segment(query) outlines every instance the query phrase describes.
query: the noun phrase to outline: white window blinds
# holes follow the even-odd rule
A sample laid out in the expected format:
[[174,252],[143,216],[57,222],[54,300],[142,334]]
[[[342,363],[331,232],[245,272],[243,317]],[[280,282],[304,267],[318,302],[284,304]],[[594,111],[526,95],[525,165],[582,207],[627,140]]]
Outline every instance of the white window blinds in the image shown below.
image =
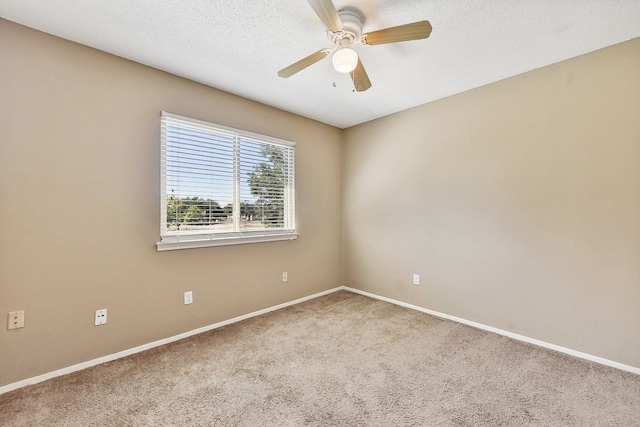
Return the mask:
[[294,196],[294,143],[288,141],[213,124],[163,112],[161,120],[161,240],[158,244],[158,250],[287,239],[295,239]]

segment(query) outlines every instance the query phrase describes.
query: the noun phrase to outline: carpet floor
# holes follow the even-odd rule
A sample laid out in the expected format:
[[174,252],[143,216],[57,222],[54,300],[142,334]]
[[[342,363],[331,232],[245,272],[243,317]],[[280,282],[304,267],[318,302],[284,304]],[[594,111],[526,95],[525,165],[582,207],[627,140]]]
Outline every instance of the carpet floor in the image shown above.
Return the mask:
[[0,395],[0,424],[4,426],[134,426],[161,425],[202,426],[607,426],[640,426],[640,376],[579,359],[353,293],[341,291],[147,351]]

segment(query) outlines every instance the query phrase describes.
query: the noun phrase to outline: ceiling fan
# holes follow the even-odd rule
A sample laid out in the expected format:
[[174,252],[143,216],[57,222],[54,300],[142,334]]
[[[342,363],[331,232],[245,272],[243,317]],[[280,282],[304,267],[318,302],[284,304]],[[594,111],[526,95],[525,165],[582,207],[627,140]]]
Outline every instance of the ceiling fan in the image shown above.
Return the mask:
[[344,8],[337,12],[331,0],[306,0],[327,28],[329,38],[333,43],[335,47],[322,49],[294,63],[278,72],[279,77],[288,78],[333,53],[332,62],[336,71],[343,73],[349,73],[357,92],[365,91],[371,87],[371,83],[357,52],[351,48],[356,43],[369,46],[428,38],[432,30],[431,24],[425,20],[362,34],[363,20],[362,14],[355,8]]

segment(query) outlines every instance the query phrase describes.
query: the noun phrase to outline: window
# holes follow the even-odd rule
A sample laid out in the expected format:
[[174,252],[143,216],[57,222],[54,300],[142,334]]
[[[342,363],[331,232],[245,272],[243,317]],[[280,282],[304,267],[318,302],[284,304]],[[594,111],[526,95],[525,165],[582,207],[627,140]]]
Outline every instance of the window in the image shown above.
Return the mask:
[[158,250],[163,250],[293,239],[297,238],[294,213],[294,143],[288,141],[213,124],[163,112],[161,119],[161,240],[157,245]]

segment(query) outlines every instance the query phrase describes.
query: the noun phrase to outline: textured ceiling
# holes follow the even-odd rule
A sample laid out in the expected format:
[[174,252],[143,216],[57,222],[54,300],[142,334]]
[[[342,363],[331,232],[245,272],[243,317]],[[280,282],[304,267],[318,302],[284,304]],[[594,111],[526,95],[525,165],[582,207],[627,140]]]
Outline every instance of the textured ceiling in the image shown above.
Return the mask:
[[0,17],[269,105],[342,128],[364,122],[640,36],[640,0],[333,0],[337,9],[347,6],[357,7],[365,15],[364,32],[427,19],[434,29],[429,39],[381,46],[356,46],[373,85],[367,92],[355,93],[349,76],[333,72],[330,57],[287,79],[277,77],[278,70],[324,47],[331,47],[323,25],[305,0],[194,0],[186,1],[164,0],[0,0]]

